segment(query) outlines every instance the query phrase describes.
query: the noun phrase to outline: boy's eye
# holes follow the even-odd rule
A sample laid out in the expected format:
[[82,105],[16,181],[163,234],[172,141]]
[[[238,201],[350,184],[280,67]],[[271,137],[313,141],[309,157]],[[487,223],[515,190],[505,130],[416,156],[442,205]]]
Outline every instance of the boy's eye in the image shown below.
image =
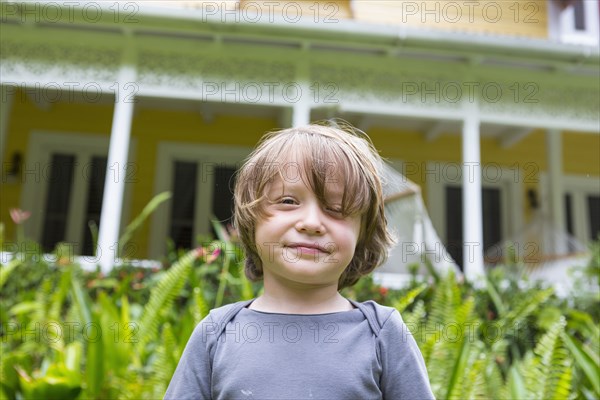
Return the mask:
[[282,198],[280,201],[281,204],[289,204],[291,205],[296,204],[295,200],[293,198],[285,197],[286,198]]
[[338,214],[342,214],[342,210],[341,208],[333,207],[327,207],[327,211]]

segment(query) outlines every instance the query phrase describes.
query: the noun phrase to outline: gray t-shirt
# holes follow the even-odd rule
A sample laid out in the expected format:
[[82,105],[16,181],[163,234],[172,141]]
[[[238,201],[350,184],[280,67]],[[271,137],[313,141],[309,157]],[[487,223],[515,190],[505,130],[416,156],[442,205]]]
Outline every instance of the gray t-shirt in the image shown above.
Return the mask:
[[270,313],[248,309],[251,300],[232,304],[215,309],[196,327],[186,347],[165,395],[165,399],[328,399],[378,399],[401,400],[433,399],[423,358],[412,336],[396,310],[370,301],[362,303],[351,302],[356,308],[350,311],[309,315]]

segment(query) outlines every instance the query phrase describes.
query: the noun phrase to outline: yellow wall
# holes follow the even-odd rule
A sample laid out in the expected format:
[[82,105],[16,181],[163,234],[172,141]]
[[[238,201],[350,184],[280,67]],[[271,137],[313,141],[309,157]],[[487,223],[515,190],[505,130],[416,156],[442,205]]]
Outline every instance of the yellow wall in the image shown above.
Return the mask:
[[473,2],[428,0],[423,1],[403,0],[359,0],[353,2],[354,19],[362,21],[402,26],[413,28],[436,29],[503,35],[544,38],[548,37],[547,28],[547,0],[504,0],[500,1],[482,0]]
[[[380,128],[373,128],[368,131],[376,146],[384,157],[401,159],[406,165],[407,177],[420,185],[424,196],[427,201],[426,179],[435,179],[436,174],[443,174],[443,171],[426,172],[427,161],[436,161],[448,163],[461,163],[461,138],[458,133],[442,135],[433,142],[426,141],[422,133]],[[536,130],[514,145],[507,149],[502,148],[496,138],[481,138],[481,159],[484,170],[492,181],[497,180],[498,168],[506,168],[501,174],[508,174],[510,179],[514,179],[523,184],[522,200],[525,207],[524,214],[528,219],[533,211],[529,208],[526,193],[530,188],[540,192],[539,183],[541,172],[547,172],[546,133],[542,130]],[[563,174],[583,175],[600,178],[600,135],[568,132],[562,132],[563,148]]]
[[304,20],[334,23],[348,18],[363,22],[407,27],[409,28],[436,29],[477,33],[542,38],[548,37],[548,0],[504,0],[500,1],[488,0],[465,1],[435,0],[363,0],[307,1],[287,0],[275,2],[264,0],[241,0],[238,7],[242,10],[256,11],[258,5],[262,8],[261,15],[266,16],[269,12],[282,19],[295,19],[297,14],[301,14]]
[[[134,159],[130,160],[135,166],[135,173],[127,176],[134,181],[131,188],[131,219],[138,215],[153,196],[157,146],[159,141],[168,141],[253,146],[263,133],[277,126],[274,119],[250,117],[225,117],[217,115],[211,123],[204,123],[199,112],[152,109],[141,106],[134,116],[132,128],[132,137],[137,143]],[[20,92],[15,95],[9,123],[5,155],[5,162],[9,161],[11,155],[17,151],[25,155],[24,168],[32,169],[27,158],[27,149],[30,133],[37,130],[60,133],[87,134],[104,134],[108,137],[111,129],[113,104],[97,104],[70,102],[52,103],[47,111],[35,105],[29,97]],[[9,216],[9,209],[20,206],[24,180],[20,179],[13,182],[2,182],[2,190],[0,200],[0,221],[5,227],[5,237],[9,240],[15,237],[14,225]],[[146,257],[149,237],[149,222],[132,239],[139,251],[135,256]],[[26,179],[36,179],[31,174]],[[41,210],[29,210],[33,212],[41,212]]]
[[[280,1],[258,0],[228,0],[224,2],[203,1],[175,1],[167,2],[161,1],[156,3],[172,7],[201,8],[212,14],[216,5],[222,9],[229,10],[238,9],[243,10],[239,20],[251,22],[255,21],[256,15],[290,22],[311,21],[334,24],[349,19],[363,22],[429,30],[436,29],[486,34],[544,38],[548,38],[548,0],[484,0],[466,1],[436,0],[332,0],[325,1],[309,0],[284,0]],[[225,16],[233,21],[234,15]]]
[[[200,143],[245,146],[252,147],[259,139],[263,133],[276,127],[276,121],[267,118],[215,116],[215,120],[206,124],[199,113],[179,111],[168,111],[157,109],[142,109],[135,118],[132,130],[132,137],[138,140],[136,163],[138,167],[140,180],[135,185],[135,194],[132,200],[132,218],[140,212],[153,196],[154,184],[154,178],[157,173],[156,166],[157,146],[160,141]],[[144,225],[134,239],[141,256],[147,255],[150,223]]]
[[[281,19],[292,23],[297,22],[300,18],[305,21],[311,20],[315,22],[326,23],[335,23],[343,19],[352,18],[352,9],[351,0],[336,0],[324,1],[306,0],[302,1],[294,0],[275,1],[265,0],[240,0],[239,5],[240,10],[256,13],[258,6],[262,9],[261,14],[265,20],[267,16],[273,16],[273,19]],[[254,18],[249,13],[246,19]]]
[[[0,221],[5,227],[5,237],[11,240],[14,236],[14,226],[9,216],[9,209],[20,207],[22,190],[27,179],[37,181],[45,176],[41,173],[24,174],[16,179],[7,179],[5,173],[14,153],[19,152],[23,157],[23,163],[22,170],[33,171],[42,171],[46,166],[36,166],[32,160],[28,159],[27,150],[29,143],[29,139],[31,131],[52,131],[64,133],[73,132],[81,135],[90,134],[104,134],[108,136],[110,132],[112,113],[112,106],[108,105],[61,102],[46,102],[55,98],[53,94],[39,92],[36,99],[40,101],[40,106],[35,105],[36,97],[33,91],[26,93],[22,90],[15,93],[7,130],[6,147],[3,156],[4,163],[3,167],[2,186],[0,197]],[[27,210],[35,212],[40,210]]]

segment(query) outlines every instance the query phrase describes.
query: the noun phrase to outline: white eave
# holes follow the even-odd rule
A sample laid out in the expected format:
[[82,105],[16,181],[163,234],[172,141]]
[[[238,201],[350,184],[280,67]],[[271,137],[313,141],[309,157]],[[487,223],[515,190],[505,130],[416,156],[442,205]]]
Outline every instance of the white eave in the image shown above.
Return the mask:
[[[55,27],[66,27],[74,29],[119,31],[123,33],[184,36],[191,39],[197,37],[206,40],[231,40],[254,44],[295,47],[304,49],[319,48],[364,53],[379,53],[394,56],[400,56],[413,53],[425,56],[431,54],[441,58],[474,64],[485,63],[533,69],[557,69],[596,77],[600,69],[600,46],[566,44],[543,39],[429,29],[418,29],[409,27],[367,23],[354,20],[342,19],[335,23],[314,22],[302,19],[295,23],[288,22],[279,16],[245,14],[244,18],[236,18],[233,11],[208,13],[204,10],[154,6],[140,1],[134,17],[138,23],[114,23],[113,18],[115,5],[111,2],[98,2],[82,1],[74,3],[82,9],[89,2],[104,10],[107,17],[97,23],[87,23],[83,21],[51,23]],[[19,23],[19,16],[3,16],[3,23]],[[36,1],[23,0],[19,2],[3,2],[7,4],[40,4]]]
[[253,17],[241,18],[239,22],[226,22],[234,19],[230,14],[212,13],[208,15],[201,10],[189,9],[163,8],[140,4],[140,15],[155,18],[200,22],[215,33],[228,34],[239,34],[246,33],[263,36],[267,38],[294,39],[302,41],[330,41],[362,48],[375,46],[396,47],[427,48],[438,51],[456,50],[472,53],[491,55],[524,57],[552,62],[592,63],[597,66],[600,59],[600,47],[594,46],[565,44],[548,40],[504,35],[478,34],[430,29],[418,29],[409,27],[367,23],[353,20],[341,19],[335,23],[313,22],[302,19],[295,23],[286,22],[283,18],[274,16],[270,22],[265,14],[255,22],[249,22],[244,19],[255,21]]

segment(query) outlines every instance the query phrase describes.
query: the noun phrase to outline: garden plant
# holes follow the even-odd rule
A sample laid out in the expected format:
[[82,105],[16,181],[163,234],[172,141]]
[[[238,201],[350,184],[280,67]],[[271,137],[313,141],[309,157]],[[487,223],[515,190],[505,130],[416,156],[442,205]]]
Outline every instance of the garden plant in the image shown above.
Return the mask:
[[[215,223],[218,238],[187,252],[172,250],[160,269],[134,267],[126,263],[107,273],[85,271],[58,245],[52,257],[44,256],[35,243],[27,243],[27,254],[18,252],[0,268],[0,324],[1,332],[0,399],[158,399],[162,398],[187,341],[195,327],[211,308],[256,296],[261,290],[260,284],[250,283],[242,273],[243,255],[233,234]],[[428,277],[414,275],[406,289],[392,290],[378,286],[371,277],[364,277],[356,286],[344,290],[343,295],[360,301],[371,299],[398,309],[421,349],[427,365],[433,390],[438,399],[492,398],[497,399],[600,399],[599,323],[600,297],[597,291],[600,265],[600,246],[596,243],[592,249],[593,256],[582,272],[586,282],[593,281],[594,292],[579,290],[566,300],[557,297],[553,289],[525,283],[513,273],[518,264],[490,269],[485,282],[474,285],[453,275],[439,276],[432,271]]]

